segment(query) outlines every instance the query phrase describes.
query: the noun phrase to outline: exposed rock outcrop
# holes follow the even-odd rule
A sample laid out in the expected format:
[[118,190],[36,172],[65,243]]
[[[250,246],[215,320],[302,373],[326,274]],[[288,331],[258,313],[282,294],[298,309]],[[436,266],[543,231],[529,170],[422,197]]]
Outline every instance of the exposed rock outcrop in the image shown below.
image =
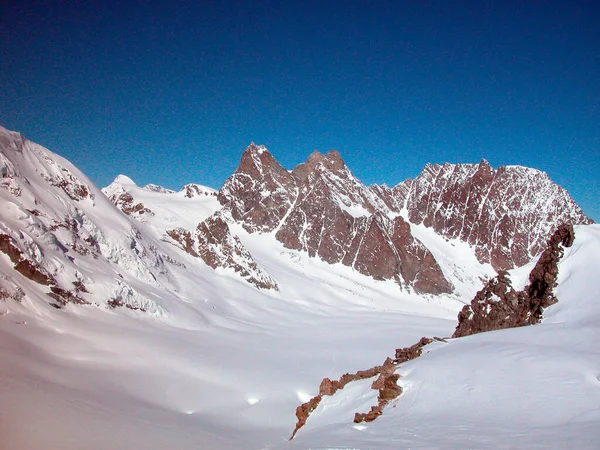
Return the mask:
[[[15,244],[10,236],[0,232],[0,251],[8,256],[13,264],[15,270],[25,277],[40,285],[48,286],[51,291],[46,294],[57,302],[49,304],[60,309],[68,303],[83,304],[89,304],[89,302],[82,298],[79,294],[87,291],[84,286],[73,283],[75,287],[72,291],[59,287],[56,279],[49,274],[38,264],[27,257]],[[20,301],[25,295],[23,289],[17,288],[10,297]]]
[[364,415],[364,416],[357,412],[356,417],[362,417],[359,422],[364,420],[369,421],[365,417],[372,417],[374,409],[381,411],[388,402],[399,395],[402,391],[396,382],[400,377],[395,373],[396,367],[391,359],[387,358],[382,365],[376,366],[366,370],[360,370],[353,374],[347,373],[341,376],[339,380],[331,380],[328,378],[324,378],[321,383],[319,389],[319,394],[296,408],[297,424],[290,438],[293,439],[299,429],[303,427],[311,413],[316,409],[324,396],[330,396],[335,394],[338,390],[343,389],[349,382],[371,378],[380,375],[372,384],[371,388],[379,391],[378,401],[378,405],[373,407],[370,412]]
[[398,349],[396,349],[394,363],[396,364],[400,364],[416,358],[420,357],[422,353],[423,347],[433,342],[434,340],[443,341],[443,339],[437,338],[433,338],[422,337],[417,343],[411,346]]
[[278,290],[277,282],[261,268],[237,236],[232,235],[228,225],[217,213],[211,216],[199,224],[193,234],[187,230],[177,229],[167,231],[168,235],[177,242],[181,248],[192,255],[200,258],[209,266],[214,269],[222,268],[231,269],[249,283],[260,289],[271,289]]
[[50,286],[55,285],[56,283],[52,276],[47,273],[36,263],[27,258],[19,248],[15,244],[10,236],[0,232],[0,251],[6,254],[14,265],[14,269],[22,275],[31,280],[39,284]]
[[503,166],[495,170],[484,159],[479,164],[459,164],[427,165],[421,174],[409,184],[406,206],[410,222],[433,228],[436,232],[450,239],[456,238],[474,245],[479,262],[490,262],[497,271],[522,266],[542,251],[547,240],[561,223],[588,224],[592,222],[564,189],[552,182],[544,172],[520,166]]
[[[136,186],[133,180],[123,175],[118,175],[110,186],[103,189],[103,192],[114,205],[127,215],[137,217],[148,215],[154,215],[154,213],[141,202],[137,202],[126,188],[129,186]],[[158,192],[160,191],[150,188],[148,190]],[[164,189],[159,186],[156,188]]]
[[453,288],[444,275],[433,255],[410,231],[410,225],[399,216],[394,218],[390,207],[399,208],[398,200],[393,196],[407,194],[404,187],[394,190],[380,186],[368,188],[358,181],[346,166],[337,150],[323,155],[316,151],[303,163],[290,172],[284,169],[264,147],[251,144],[244,153],[238,168],[219,191],[218,199],[230,212],[233,219],[241,223],[248,232],[274,232],[276,238],[288,248],[307,252],[311,256],[316,256],[329,263],[341,263],[378,280],[394,279],[404,288],[418,292],[435,294],[451,292]]
[[128,215],[136,215],[134,214],[142,215],[146,214],[151,215],[155,214],[141,202],[136,203],[133,198],[131,194],[127,192],[123,192],[123,193],[109,197],[109,200],[122,211]]
[[529,276],[529,285],[522,291],[515,291],[512,286],[507,272],[502,271],[493,279],[489,281],[483,289],[479,291],[469,305],[465,305],[458,316],[458,325],[452,337],[460,337],[487,331],[516,327],[538,323],[541,319],[544,309],[558,301],[554,295],[553,291],[558,274],[558,263],[564,252],[564,247],[570,247],[574,240],[574,233],[572,224],[566,224],[559,227],[548,241],[547,246]]
[[[523,326],[537,323],[541,320],[544,309],[558,301],[552,292],[558,276],[558,264],[564,252],[564,247],[569,247],[573,244],[575,236],[572,224],[564,224],[559,227],[547,242],[546,247],[529,276],[529,283],[524,290],[518,292],[513,289],[507,271],[502,271],[476,294],[470,305],[465,305],[458,316],[458,324],[452,338],[458,338],[487,331]],[[360,371],[353,375],[346,374],[338,380],[323,379],[317,396],[297,408],[296,413],[298,420],[290,440],[306,422],[309,416],[317,407],[324,395],[333,395],[353,380],[369,378],[379,374],[378,379],[374,381],[371,387],[379,390],[378,401],[367,413],[355,413],[354,423],[371,422],[380,416],[388,402],[402,394],[402,388],[396,384],[401,375],[395,373],[397,366],[405,362],[418,358],[422,355],[424,347],[435,341],[446,342],[446,340],[438,337],[430,338],[424,337],[412,346],[396,349],[394,359],[387,358],[383,366],[377,366],[366,371]]]
[[[200,196],[215,196],[218,194],[214,190],[201,185],[193,184],[186,184],[181,190],[181,192],[184,192],[186,198],[194,198]],[[156,192],[166,192],[164,191],[160,191],[153,189]]]

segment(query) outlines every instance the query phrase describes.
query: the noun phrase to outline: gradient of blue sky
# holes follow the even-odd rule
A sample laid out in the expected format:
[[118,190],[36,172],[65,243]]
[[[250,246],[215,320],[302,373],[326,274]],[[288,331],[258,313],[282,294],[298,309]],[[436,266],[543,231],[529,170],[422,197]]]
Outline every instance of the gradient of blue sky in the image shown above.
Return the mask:
[[177,189],[191,181],[218,188],[237,166],[242,150],[252,141],[266,145],[285,168],[292,168],[315,150],[338,149],[354,174],[364,182],[394,184],[418,174],[427,162],[476,162],[486,157],[492,165],[519,164],[547,171],[552,179],[567,188],[590,216],[600,222],[600,3],[596,1],[307,1],[99,2],[13,2],[0,7],[0,125],[16,130],[71,160],[101,187],[122,172],[141,185],[154,183]]

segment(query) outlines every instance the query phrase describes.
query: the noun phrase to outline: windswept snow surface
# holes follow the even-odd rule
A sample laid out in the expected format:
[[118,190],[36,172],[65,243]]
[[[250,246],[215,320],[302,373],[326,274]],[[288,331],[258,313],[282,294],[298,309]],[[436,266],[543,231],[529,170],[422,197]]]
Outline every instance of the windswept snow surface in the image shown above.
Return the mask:
[[[281,293],[262,293],[233,278],[205,282],[206,274],[178,280],[197,292],[187,305],[171,310],[167,319],[147,316],[143,313],[70,305],[63,311],[53,310],[42,295],[22,303],[0,302],[0,449],[200,448],[231,449],[294,448],[594,448],[600,444],[600,325],[598,259],[600,252],[600,226],[577,226],[575,245],[565,251],[556,292],[560,302],[547,310],[542,325],[482,334],[438,344],[420,358],[399,367],[404,392],[377,421],[359,426],[352,423],[353,412],[366,412],[377,394],[364,382],[352,384],[324,401],[291,443],[287,440],[294,426],[296,405],[316,394],[320,380],[380,364],[397,347],[410,345],[423,335],[451,335],[459,302],[400,296],[393,283],[375,282],[342,266],[332,266],[284,249],[267,236],[246,236],[246,244],[282,287]],[[266,258],[276,250],[284,254],[276,260]]]
[[[429,346],[422,357],[401,365],[398,371],[402,376],[399,382],[405,392],[386,409],[383,416],[358,430],[349,423],[346,404],[359,404],[364,394],[362,390],[349,396],[340,391],[316,410],[307,423],[307,427],[292,443],[291,448],[378,448],[596,448],[600,446],[600,285],[598,258],[600,251],[600,225],[577,226],[574,246],[565,250],[565,255],[560,265],[559,282],[556,292],[559,302],[546,310],[543,322],[534,326],[484,333]],[[341,420],[337,422],[330,420],[336,413]]]
[[295,424],[295,407],[307,397],[315,395],[322,376],[336,376],[382,362],[397,345],[407,345],[424,334],[451,334],[458,302],[399,296],[399,289],[391,282],[375,282],[340,265],[327,272],[328,264],[286,250],[267,235],[250,249],[260,258],[277,251],[286,252],[281,259],[259,261],[280,281],[281,293],[262,293],[236,278],[218,277],[199,272],[197,277],[179,278],[179,284],[197,292],[190,303],[168,308],[168,318],[155,318],[125,309],[112,310],[70,305],[59,312],[48,306],[43,294],[25,304],[1,303],[0,332],[0,449],[138,448],[153,449],[176,448],[255,449],[284,447]]
[[[321,380],[381,364],[397,348],[413,344],[423,336],[450,336],[456,324],[456,314],[481,285],[478,277],[490,275],[486,268],[475,262],[468,250],[416,226],[417,235],[431,245],[444,270],[461,278],[453,295],[421,296],[401,291],[393,281],[376,281],[340,264],[329,265],[304,253],[285,249],[272,234],[247,234],[239,224],[230,226],[261,267],[277,281],[280,291],[259,291],[231,271],[215,270],[165,240],[165,229],[180,227],[190,230],[220,207],[212,190],[190,184],[180,192],[140,188],[123,176],[110,186],[134,206],[134,218],[121,213],[82,173],[61,157],[1,129],[0,136],[23,146],[9,149],[1,161],[2,175],[0,230],[9,233],[30,259],[43,263],[64,287],[81,280],[88,290],[89,305],[68,304],[60,311],[49,305],[48,287],[20,276],[6,254],[0,252],[0,285],[18,299],[17,285],[26,294],[19,302],[11,297],[0,299],[0,449],[180,449],[397,448],[600,447],[600,330],[598,258],[600,251],[600,226],[577,227],[575,245],[565,252],[556,293],[560,302],[547,310],[543,325],[472,336],[432,347],[430,353],[399,368],[405,393],[374,423],[355,426],[351,420],[355,412],[366,412],[376,396],[365,382],[350,385],[322,403],[293,441],[287,441],[295,426],[295,407],[315,395]],[[109,307],[111,297],[144,311]]]
[[[177,227],[193,230],[196,226],[220,208],[219,203],[216,198],[216,193],[214,189],[199,185],[188,185],[178,192],[165,189],[160,186],[150,185],[143,187],[138,187],[132,179],[120,174],[111,184],[101,191],[110,198],[113,194],[119,195],[123,193],[129,193],[133,198],[135,203],[141,203],[150,209],[151,213],[139,217],[141,222],[149,224],[158,231],[158,236],[162,237],[164,231]],[[194,188],[192,197],[186,196],[189,186]]]

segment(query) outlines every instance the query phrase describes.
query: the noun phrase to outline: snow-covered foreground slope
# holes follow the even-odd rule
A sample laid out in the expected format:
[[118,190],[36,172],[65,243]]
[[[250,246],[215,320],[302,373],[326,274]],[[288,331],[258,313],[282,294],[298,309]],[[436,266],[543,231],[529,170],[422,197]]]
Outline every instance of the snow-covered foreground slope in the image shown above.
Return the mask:
[[429,303],[418,297],[399,298],[397,287],[391,282],[375,282],[344,267],[327,272],[327,264],[289,252],[287,265],[277,261],[262,261],[281,282],[282,290],[277,294],[265,294],[234,278],[212,279],[210,283],[198,278],[179,281],[196,288],[196,299],[178,309],[169,309],[169,318],[155,318],[123,309],[114,311],[88,306],[69,305],[59,312],[46,305],[43,296],[29,304],[3,303],[0,321],[0,359],[11,363],[0,365],[0,436],[2,449],[39,448],[264,448],[285,444],[295,422],[295,406],[314,393],[323,374],[333,376],[381,361],[396,344],[408,344],[423,333],[448,335],[453,329],[457,304],[430,299]]
[[[406,225],[430,250],[455,289],[451,294],[432,296],[401,289],[393,280],[378,281],[340,263],[329,264],[283,245],[272,233],[248,233],[240,223],[216,220],[220,206],[213,190],[193,184],[176,193],[153,185],[141,188],[122,175],[106,191],[113,204],[70,162],[17,134],[0,128],[0,449],[208,448],[225,449],[300,448],[496,447],[501,446],[587,446],[600,442],[594,408],[598,403],[598,355],[593,344],[598,341],[597,274],[600,229],[596,226],[578,227],[574,248],[567,249],[556,294],[561,301],[547,311],[543,325],[470,337],[430,347],[424,357],[399,367],[405,392],[375,423],[353,427],[354,412],[366,412],[376,396],[368,381],[353,383],[323,402],[291,443],[288,439],[296,422],[295,407],[316,394],[322,377],[332,378],[382,363],[396,348],[411,345],[422,336],[451,336],[458,312],[494,271],[476,260],[473,249],[463,242],[445,240],[424,226]],[[248,262],[277,282],[274,289],[258,289],[236,270]],[[188,247],[170,229],[212,235]],[[210,265],[207,248],[239,265]],[[218,245],[229,242],[236,253],[225,253]],[[515,277],[526,277],[527,267],[515,270]],[[196,227],[211,216],[214,226]]]
[[352,426],[352,410],[366,411],[373,401],[374,394],[367,383],[325,399],[310,418],[306,426],[293,443],[292,448],[592,448],[600,446],[600,281],[597,258],[600,253],[600,225],[577,226],[575,245],[566,249],[559,273],[559,284],[555,291],[560,302],[547,309],[542,323],[534,326],[485,333],[435,344],[420,358],[401,365],[398,371],[402,377],[399,383],[405,391],[378,420],[367,425]]
[[547,310],[542,325],[482,334],[438,344],[422,357],[399,367],[404,392],[375,422],[353,426],[353,412],[368,410],[376,394],[366,382],[354,383],[325,400],[292,442],[287,441],[295,423],[294,407],[316,393],[320,379],[379,364],[398,347],[410,345],[423,335],[449,336],[455,325],[455,313],[462,305],[410,297],[399,298],[393,283],[375,282],[340,266],[330,266],[294,253],[270,263],[263,256],[274,251],[255,241],[253,251],[263,250],[262,262],[284,287],[279,294],[266,294],[231,279],[211,284],[187,279],[197,290],[197,297],[181,311],[172,311],[169,320],[150,317],[138,312],[124,313],[87,306],[68,305],[61,312],[46,306],[43,296],[29,304],[0,303],[0,443],[2,449],[161,448],[208,448],[231,449],[294,448],[595,448],[600,442],[600,356],[597,344],[600,338],[599,278],[596,263],[600,249],[600,225],[577,227],[575,245],[565,251],[556,292],[560,302]]

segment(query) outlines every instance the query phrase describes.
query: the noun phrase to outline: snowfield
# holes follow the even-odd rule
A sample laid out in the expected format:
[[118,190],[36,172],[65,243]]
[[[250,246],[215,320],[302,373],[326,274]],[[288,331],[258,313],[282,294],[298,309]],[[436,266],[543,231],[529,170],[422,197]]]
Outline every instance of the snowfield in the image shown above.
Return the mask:
[[326,265],[294,253],[288,265],[267,267],[286,289],[277,295],[266,294],[226,278],[216,290],[197,281],[197,297],[184,312],[172,312],[167,321],[138,312],[104,310],[90,306],[69,305],[64,311],[56,311],[42,298],[21,305],[7,302],[0,304],[0,378],[0,441],[2,449],[197,448],[242,449],[289,448],[596,448],[600,442],[600,312],[598,305],[600,286],[596,261],[600,252],[600,225],[577,226],[575,245],[565,251],[556,292],[560,302],[547,310],[541,325],[486,333],[435,344],[420,358],[399,366],[404,392],[375,423],[353,425],[353,413],[367,411],[376,394],[365,382],[352,383],[332,397],[326,397],[293,441],[287,441],[295,424],[295,406],[315,394],[321,379],[381,363],[395,348],[411,344],[423,335],[451,335],[460,303],[433,299],[389,298],[392,285],[373,281],[337,267],[325,274]]
[[[270,233],[249,233],[233,222],[229,227],[263,270],[275,280],[279,289],[258,290],[232,269],[213,268],[177,247],[165,230],[179,228],[191,230],[220,208],[214,190],[193,184],[176,193],[154,185],[142,188],[123,175],[103,192],[117,196],[134,213],[125,216],[76,168],[66,160],[12,132],[0,128],[0,233],[5,250],[0,253],[0,450],[43,449],[215,449],[600,448],[600,225],[576,226],[574,246],[565,249],[555,293],[560,301],[546,310],[540,325],[480,334],[428,345],[423,356],[398,367],[403,394],[386,407],[382,416],[372,423],[353,424],[354,412],[367,412],[378,394],[370,388],[371,379],[351,383],[331,397],[325,397],[291,442],[296,407],[317,394],[321,380],[379,365],[398,348],[410,346],[424,336],[448,337],[455,331],[458,312],[494,273],[490,265],[479,263],[467,243],[444,239],[423,226],[411,226],[415,234],[432,252],[455,289],[450,295],[418,295],[391,281],[377,281],[341,264],[330,265],[303,252],[288,250]],[[53,278],[55,285],[35,282],[16,271],[6,249],[11,246]],[[89,304],[55,303],[48,295],[52,286],[68,288]],[[514,287],[523,287],[532,264],[512,271]]]

